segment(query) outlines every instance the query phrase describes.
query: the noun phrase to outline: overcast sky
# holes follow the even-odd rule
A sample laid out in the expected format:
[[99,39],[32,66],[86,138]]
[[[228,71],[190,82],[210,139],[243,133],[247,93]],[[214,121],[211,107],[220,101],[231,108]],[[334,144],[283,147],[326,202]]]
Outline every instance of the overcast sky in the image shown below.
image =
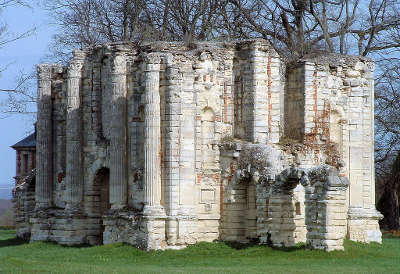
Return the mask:
[[[15,79],[20,71],[30,72],[34,69],[36,64],[41,62],[45,55],[52,35],[55,29],[49,24],[50,20],[45,11],[35,7],[33,9],[17,7],[9,7],[0,16],[0,20],[4,20],[8,25],[9,31],[18,34],[37,26],[36,34],[27,38],[13,42],[0,49],[0,67],[10,64],[7,69],[0,75],[0,88],[5,89],[14,87],[15,83]],[[15,151],[9,147],[23,138],[33,130],[32,119],[27,117],[15,115],[7,118],[0,119],[0,129],[1,133],[0,142],[0,186],[6,184],[14,184],[13,177],[15,175]],[[0,94],[0,101],[4,100],[4,95]]]

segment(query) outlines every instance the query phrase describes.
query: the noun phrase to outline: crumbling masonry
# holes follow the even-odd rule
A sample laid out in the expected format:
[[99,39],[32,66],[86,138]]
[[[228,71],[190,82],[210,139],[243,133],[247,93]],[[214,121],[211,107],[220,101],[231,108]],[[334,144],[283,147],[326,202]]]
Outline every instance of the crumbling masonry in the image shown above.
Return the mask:
[[128,43],[114,43],[83,50],[76,50],[68,66],[38,65],[39,90],[38,105],[36,178],[32,177],[23,190],[15,190],[19,208],[23,208],[24,201],[19,198],[34,191],[34,208],[29,206],[17,225],[17,234],[30,236],[31,241],[53,241],[67,245],[124,242],[146,249],[175,248],[202,241],[216,240],[269,243],[275,246],[290,246],[305,241],[308,247],[327,250],[342,250],[344,237],[360,242],[381,241],[378,221],[382,216],[375,208],[374,191],[373,62],[367,58],[333,55],[310,56],[295,63],[286,64],[265,40],[252,40],[228,43],[196,43],[186,47],[183,43],[154,43],[137,47]]

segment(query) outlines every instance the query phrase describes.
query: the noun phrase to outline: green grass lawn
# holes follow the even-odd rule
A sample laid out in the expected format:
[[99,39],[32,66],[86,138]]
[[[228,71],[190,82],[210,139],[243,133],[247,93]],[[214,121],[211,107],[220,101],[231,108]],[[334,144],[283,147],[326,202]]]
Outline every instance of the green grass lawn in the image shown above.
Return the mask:
[[14,230],[0,230],[0,273],[126,273],[325,273],[400,273],[400,238],[385,238],[383,245],[375,244],[368,245],[345,241],[345,252],[325,252],[313,250],[307,250],[301,247],[289,250],[278,250],[263,246],[253,246],[247,247],[222,243],[201,243],[182,250],[175,250],[148,252],[142,251],[128,245],[118,244],[90,247],[65,247],[55,244],[39,242],[28,244],[14,238]]

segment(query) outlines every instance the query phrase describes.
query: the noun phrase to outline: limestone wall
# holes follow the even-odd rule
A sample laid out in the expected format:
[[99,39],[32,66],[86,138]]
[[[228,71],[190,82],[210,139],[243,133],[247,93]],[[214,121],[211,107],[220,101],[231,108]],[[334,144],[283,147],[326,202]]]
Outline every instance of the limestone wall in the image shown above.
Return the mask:
[[[303,63],[289,69],[288,86],[285,102],[297,111],[293,113],[286,113],[287,126],[285,129],[289,137],[294,132],[298,138],[315,150],[325,150],[327,156],[326,163],[338,166],[342,174],[349,178],[350,184],[347,202],[347,206],[352,208],[351,212],[360,212],[352,214],[359,215],[363,211],[373,219],[379,219],[379,214],[374,210],[375,201],[374,178],[373,131],[373,95],[373,76],[374,66],[371,60],[355,57],[332,55],[326,55],[316,57],[304,58]],[[354,230],[355,226],[349,229],[350,238],[362,240],[368,238],[364,232]],[[304,135],[300,137],[298,128],[299,123],[304,125]],[[315,163],[321,162],[320,157],[315,153]],[[375,226],[371,231],[377,231]]]
[[31,220],[33,240],[52,240],[66,244],[126,242],[148,249],[191,244],[201,241],[225,240],[247,242],[258,238],[265,244],[271,236],[276,243],[288,245],[306,240],[306,197],[304,187],[292,185],[289,195],[271,191],[282,171],[293,166],[303,171],[324,163],[333,166],[350,179],[350,190],[345,203],[346,208],[370,209],[370,232],[362,234],[362,212],[350,216],[348,231],[352,239],[367,241],[370,234],[379,239],[373,203],[373,100],[372,64],[370,60],[350,57],[311,57],[287,66],[285,80],[285,67],[280,57],[265,40],[252,40],[228,43],[196,43],[190,47],[182,43],[159,42],[137,46],[127,43],[114,43],[76,51],[67,67],[39,64],[38,147],[38,169],[35,211]]
[[[127,206],[133,215],[142,210],[158,191],[160,196],[157,201],[168,218],[166,226],[169,244],[184,244],[198,241],[218,239],[221,207],[220,154],[218,145],[222,137],[237,135],[251,141],[264,141],[278,142],[280,133],[280,61],[277,54],[263,40],[227,44],[199,44],[196,49],[189,49],[179,43],[171,44],[161,43],[135,48],[128,44],[113,44],[74,52],[74,56],[68,67],[48,66],[38,67],[47,74],[42,78],[44,94],[52,97],[52,113],[49,117],[47,104],[39,108],[39,116],[43,114],[52,126],[46,128],[44,138],[51,138],[52,144],[46,143],[48,153],[53,152],[52,164],[46,166],[49,180],[39,185],[54,194],[50,200],[44,202],[90,218],[101,218],[101,208],[121,209]],[[150,118],[150,103],[158,109],[160,136],[155,144],[161,151],[148,151],[147,143],[154,118]],[[98,172],[103,169],[109,169],[109,181],[102,187],[97,178]],[[147,101],[147,95],[151,86],[157,89],[158,101]],[[250,234],[255,234],[255,211],[245,224],[252,227]],[[245,206],[255,210],[255,189],[249,193],[251,200]],[[159,175],[148,177],[149,167],[155,167]],[[160,157],[152,164],[145,161],[155,153]],[[109,196],[105,197],[101,188],[109,187]],[[155,87],[154,78],[149,78],[150,72],[158,79]],[[160,175],[160,182],[149,183]]]
[[24,239],[29,239],[31,234],[31,226],[30,219],[32,215],[33,211],[35,207],[35,177],[36,173],[34,169],[30,174],[23,177],[19,178],[13,191],[13,198],[12,198],[15,222],[16,237]]

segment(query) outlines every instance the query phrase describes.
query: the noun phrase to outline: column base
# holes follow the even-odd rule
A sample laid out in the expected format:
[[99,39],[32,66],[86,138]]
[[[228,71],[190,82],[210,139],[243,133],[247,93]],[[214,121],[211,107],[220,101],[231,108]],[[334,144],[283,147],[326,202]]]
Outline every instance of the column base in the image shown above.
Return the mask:
[[[198,236],[197,233],[198,217],[192,214],[196,211],[193,206],[181,206],[177,216],[170,216],[170,222],[174,222],[175,233],[173,234],[174,238],[170,239],[168,236],[168,243],[172,245],[180,246],[184,246],[190,244],[196,244]],[[171,235],[166,234],[169,236]]]
[[175,216],[169,216],[166,223],[166,233],[168,245],[174,246],[177,244],[178,232],[178,226],[177,217]]
[[145,205],[143,209],[143,216],[146,217],[157,217],[166,218],[165,210],[163,206],[160,205],[152,206]]
[[70,216],[81,215],[82,213],[82,208],[80,204],[75,204],[67,203],[64,210],[66,216]]
[[110,210],[113,211],[124,211],[127,207],[126,205],[122,204],[111,204],[111,206]]
[[88,224],[87,217],[79,213],[77,214],[60,209],[50,208],[45,211],[41,210],[35,212],[29,221],[32,225],[30,242],[41,241],[45,241],[56,242],[63,245],[71,246],[83,244],[87,244]]
[[49,209],[50,207],[51,209],[51,205],[50,203],[36,202],[34,211],[37,212],[41,211],[45,211]]
[[[167,246],[165,239],[165,230],[166,216],[154,215],[146,216],[127,210],[118,211],[114,210],[103,216],[104,233],[103,234],[103,244],[107,244],[119,242],[129,244],[145,250],[152,250],[165,249]],[[151,213],[160,212],[154,209]]]
[[382,243],[382,234],[379,227],[379,220],[383,218],[383,215],[372,206],[371,208],[350,207],[348,213],[348,238],[353,241],[362,242],[366,243],[375,242]]
[[140,230],[144,232],[144,236],[139,244],[139,247],[145,250],[158,250],[167,248],[167,244],[165,234],[166,236],[166,216],[143,216],[142,220],[140,224]]

